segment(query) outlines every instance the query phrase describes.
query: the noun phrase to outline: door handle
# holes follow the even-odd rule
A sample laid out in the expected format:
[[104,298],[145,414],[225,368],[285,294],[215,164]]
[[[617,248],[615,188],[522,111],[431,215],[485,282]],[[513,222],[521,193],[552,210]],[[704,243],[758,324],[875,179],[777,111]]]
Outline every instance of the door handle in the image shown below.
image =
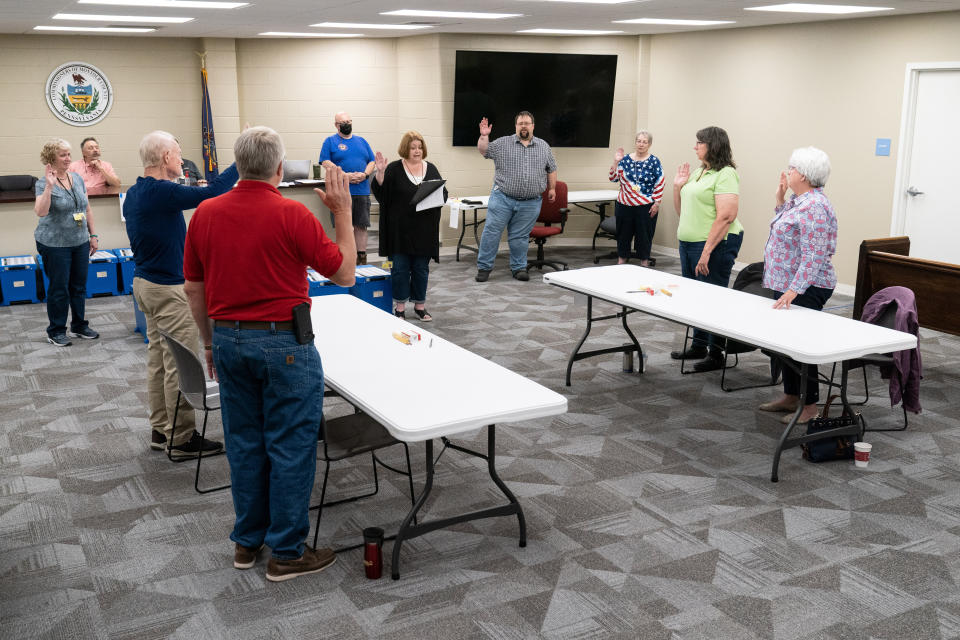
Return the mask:
[[925,193],[924,192],[917,190],[915,187],[911,186],[906,190],[907,195],[914,196],[922,195]]

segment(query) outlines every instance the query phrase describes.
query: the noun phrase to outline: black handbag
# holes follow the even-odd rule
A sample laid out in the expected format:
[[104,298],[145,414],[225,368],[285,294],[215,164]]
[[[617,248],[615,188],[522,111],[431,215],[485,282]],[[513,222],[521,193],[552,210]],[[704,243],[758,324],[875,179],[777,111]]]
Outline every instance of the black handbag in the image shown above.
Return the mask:
[[[803,458],[811,462],[816,463],[837,460],[847,460],[854,459],[854,436],[839,436],[801,444]],[[825,405],[821,416],[811,419],[807,425],[807,435],[818,433],[827,430],[858,424],[861,420],[860,414],[851,415],[845,410],[843,414],[837,417],[829,417],[829,411],[832,401],[838,397],[832,394]]]

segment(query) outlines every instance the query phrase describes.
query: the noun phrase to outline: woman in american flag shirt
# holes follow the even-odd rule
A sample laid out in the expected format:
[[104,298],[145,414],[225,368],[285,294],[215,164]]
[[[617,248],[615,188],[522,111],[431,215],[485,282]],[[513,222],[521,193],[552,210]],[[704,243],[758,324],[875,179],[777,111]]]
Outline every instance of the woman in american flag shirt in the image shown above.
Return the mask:
[[635,151],[627,155],[622,147],[617,149],[614,163],[609,172],[609,181],[619,183],[620,190],[615,207],[618,264],[625,264],[630,256],[630,245],[633,240],[635,254],[640,260],[641,266],[649,266],[651,249],[664,183],[663,170],[660,160],[649,152],[653,137],[647,130],[641,130],[635,137]]

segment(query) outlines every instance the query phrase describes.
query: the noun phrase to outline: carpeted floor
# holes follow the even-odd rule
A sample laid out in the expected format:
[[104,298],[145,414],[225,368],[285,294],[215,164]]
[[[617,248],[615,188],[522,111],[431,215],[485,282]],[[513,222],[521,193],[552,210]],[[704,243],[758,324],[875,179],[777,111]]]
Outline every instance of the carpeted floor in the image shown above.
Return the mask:
[[[326,572],[275,585],[264,580],[265,559],[249,572],[232,569],[232,508],[229,491],[200,496],[193,491],[193,464],[174,464],[150,448],[145,386],[145,346],[134,328],[130,296],[89,299],[87,316],[102,338],[60,350],[44,342],[44,305],[0,307],[0,638],[578,638],[839,640],[960,638],[960,398],[960,338],[923,331],[923,414],[911,416],[907,432],[866,434],[875,449],[867,471],[848,462],[809,465],[796,449],[785,453],[778,485],[769,482],[771,455],[781,425],[754,407],[777,393],[775,387],[726,393],[719,388],[719,372],[682,376],[667,352],[681,344],[684,328],[635,313],[629,323],[649,354],[644,375],[622,373],[620,354],[576,362],[571,388],[562,383],[567,356],[583,329],[585,309],[572,295],[534,279],[524,284],[511,279],[502,253],[489,282],[477,285],[472,253],[461,263],[446,256],[432,267],[427,306],[436,319],[430,330],[566,395],[570,412],[558,417],[500,426],[497,467],[525,508],[530,544],[520,550],[512,517],[473,522],[405,543],[401,581],[365,579],[360,551],[346,552]],[[366,525],[394,529],[408,506],[403,480],[386,473],[378,497],[325,510],[320,537],[330,545],[352,544]],[[479,461],[448,450],[441,461],[427,516],[500,502]],[[334,466],[331,491],[338,496],[372,486],[370,463],[357,459]],[[902,413],[890,409],[884,382],[872,371],[871,400],[864,410],[872,426],[893,425]],[[731,375],[733,384],[762,380],[768,361],[752,352]],[[575,268],[593,266],[588,248],[547,248]],[[617,345],[624,341],[616,322],[595,329],[590,345]],[[204,483],[227,479],[225,458],[204,461]],[[413,372],[383,370],[371,361],[370,376],[383,381]],[[422,445],[412,445],[417,485],[422,484]],[[850,314],[850,300],[837,296],[829,303],[834,313]],[[676,272],[676,258],[662,255],[657,268]],[[461,382],[483,393],[483,379]],[[479,447],[482,431],[465,439]],[[347,411],[334,399],[327,410]]]

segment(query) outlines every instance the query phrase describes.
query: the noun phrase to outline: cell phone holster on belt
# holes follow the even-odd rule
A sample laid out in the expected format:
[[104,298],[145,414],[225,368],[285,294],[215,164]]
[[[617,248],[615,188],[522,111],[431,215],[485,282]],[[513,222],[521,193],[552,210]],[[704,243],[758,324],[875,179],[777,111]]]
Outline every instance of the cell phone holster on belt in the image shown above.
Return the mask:
[[294,334],[296,339],[299,344],[306,344],[314,341],[314,334],[312,330],[312,324],[310,312],[310,303],[304,302],[294,307],[292,311],[292,321]]

